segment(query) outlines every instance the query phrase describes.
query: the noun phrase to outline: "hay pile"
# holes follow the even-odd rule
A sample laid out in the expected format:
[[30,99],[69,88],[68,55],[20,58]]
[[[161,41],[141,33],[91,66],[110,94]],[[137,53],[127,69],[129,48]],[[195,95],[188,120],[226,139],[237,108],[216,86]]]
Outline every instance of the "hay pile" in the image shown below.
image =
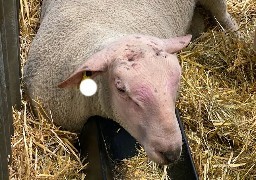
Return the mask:
[[[14,134],[12,138],[12,163],[10,166],[10,179],[85,179],[85,175],[83,171],[87,164],[81,162],[78,151],[74,148],[73,144],[77,141],[77,134],[61,130],[61,129],[53,124],[50,119],[45,119],[40,113],[36,119],[33,115],[32,111],[26,101],[22,100],[22,111],[13,110],[14,126]],[[20,53],[21,65],[23,66],[27,58],[27,53],[31,42],[38,28],[40,13],[40,6],[41,0],[20,0],[20,14],[19,18],[20,30]]]
[[167,166],[161,166],[149,160],[146,155],[145,151],[141,148],[142,149],[138,149],[138,155],[131,158],[122,160],[121,162],[117,162],[115,163],[114,172],[114,178],[117,180],[164,180],[168,180],[169,178],[168,174],[167,173]]
[[87,164],[83,165],[80,159],[79,154],[73,145],[75,140],[77,140],[77,134],[61,130],[51,122],[40,115],[38,119],[35,119],[29,111],[25,100],[23,103],[23,110],[20,112],[14,111],[13,115],[14,119],[14,135],[12,139],[12,163],[10,169],[10,179],[58,179],[85,179],[85,175],[83,171]]
[[253,49],[253,39],[254,29],[253,25],[256,25],[256,5],[255,1],[238,1],[234,0],[229,2],[229,10],[239,23],[240,27],[241,39],[232,33],[226,33],[218,31],[214,30],[209,31],[201,36],[197,41],[192,44],[184,51],[180,54],[181,64],[183,68],[183,72],[181,94],[178,105],[181,110],[183,122],[186,124],[186,130],[200,179],[256,179],[256,74],[256,53]]
[[[223,32],[222,28],[218,27],[205,33],[198,39],[187,47],[184,51],[179,54],[180,60],[183,70],[180,95],[178,104],[191,148],[193,156],[200,179],[256,179],[256,173],[256,67],[256,53],[252,48],[254,29],[253,25],[256,25],[256,5],[255,0],[228,0],[229,11],[239,24],[240,30],[240,38],[229,32]],[[82,170],[87,166],[83,166],[78,153],[72,144],[76,141],[77,135],[62,130],[52,124],[52,122],[41,117],[37,119],[33,117],[31,111],[27,108],[26,101],[23,101],[23,108],[20,112],[14,111],[14,123],[15,133],[12,140],[13,156],[13,161],[10,167],[11,179],[39,178],[54,179],[82,179],[86,177]],[[167,179],[165,168],[156,166],[147,160],[145,153],[141,152],[139,156],[124,161],[116,165],[116,179]],[[38,27],[41,0],[20,0],[21,6],[20,20],[21,34],[20,38],[21,44],[21,58],[22,64],[26,61],[28,49]]]
[[198,42],[188,47],[188,49],[180,54],[181,61],[184,73],[182,82],[181,95],[178,106],[182,111],[182,117],[183,121],[186,125],[186,130],[198,172],[203,179],[215,179],[219,178],[226,179],[233,179],[256,178],[256,101],[255,80],[256,70],[256,55],[252,48],[252,42],[238,39],[233,34],[211,31],[202,36]]

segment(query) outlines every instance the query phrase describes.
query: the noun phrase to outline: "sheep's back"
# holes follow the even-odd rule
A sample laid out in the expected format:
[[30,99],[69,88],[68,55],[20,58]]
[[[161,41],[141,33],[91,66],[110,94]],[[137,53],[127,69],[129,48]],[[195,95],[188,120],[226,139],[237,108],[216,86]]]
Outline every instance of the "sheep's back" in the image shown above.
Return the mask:
[[96,108],[88,105],[97,103],[97,96],[88,100],[82,96],[78,90],[72,89],[60,89],[56,86],[70,75],[75,69],[91,55],[106,46],[109,42],[114,40],[121,36],[129,34],[138,33],[165,38],[178,35],[184,35],[187,30],[193,14],[194,2],[184,0],[185,4],[178,0],[172,1],[165,1],[133,0],[129,1],[121,0],[44,0],[42,14],[41,24],[37,34],[33,41],[29,52],[28,61],[24,70],[24,79],[29,95],[32,99],[39,99],[47,110],[51,111],[54,121],[68,129],[79,129],[85,118],[91,115]]

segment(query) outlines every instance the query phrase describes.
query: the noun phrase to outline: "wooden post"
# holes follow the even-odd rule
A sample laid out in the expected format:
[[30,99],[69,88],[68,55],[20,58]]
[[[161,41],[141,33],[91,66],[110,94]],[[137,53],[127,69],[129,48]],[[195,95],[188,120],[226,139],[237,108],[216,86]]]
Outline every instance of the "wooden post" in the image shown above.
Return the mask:
[[19,108],[21,104],[20,85],[20,74],[19,51],[19,45],[18,41],[19,35],[18,25],[18,21],[17,0],[0,0],[0,180],[9,180],[9,174],[8,165],[11,160],[11,142],[10,138],[13,132],[12,119],[12,106]]
[[18,19],[17,0],[0,0],[0,30],[2,41],[2,52],[4,60],[5,61],[7,62],[6,67],[8,70],[9,81],[7,83],[7,90],[10,92],[12,105],[18,108],[20,108],[21,104],[20,85],[20,72],[19,49],[19,28]]
[[7,70],[7,65],[5,61],[4,61],[2,49],[3,49],[1,39],[1,35],[0,38],[0,179],[3,180],[8,179],[8,174],[9,176],[8,169],[8,165],[11,152],[11,145],[10,138],[11,134],[12,114],[11,103],[10,94],[7,90],[8,75]]

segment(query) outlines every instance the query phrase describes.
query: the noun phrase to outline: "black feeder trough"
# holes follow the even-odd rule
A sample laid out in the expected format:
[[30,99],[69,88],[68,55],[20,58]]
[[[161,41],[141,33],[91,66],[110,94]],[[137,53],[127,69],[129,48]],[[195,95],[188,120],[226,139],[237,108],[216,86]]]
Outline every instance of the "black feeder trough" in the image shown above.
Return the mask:
[[[81,152],[82,156],[86,157],[89,164],[86,170],[87,179],[92,180],[110,180],[114,179],[112,174],[113,164],[113,160],[120,160],[131,157],[137,154],[137,149],[139,146],[135,139],[126,131],[119,125],[115,122],[98,116],[96,116],[89,118],[89,119],[83,128],[79,139]],[[174,164],[170,164],[168,169],[168,173],[169,177],[173,180],[198,180],[198,176],[196,171],[189,146],[179,114],[178,110],[176,110],[176,114],[180,127],[183,139],[183,145],[182,158]]]

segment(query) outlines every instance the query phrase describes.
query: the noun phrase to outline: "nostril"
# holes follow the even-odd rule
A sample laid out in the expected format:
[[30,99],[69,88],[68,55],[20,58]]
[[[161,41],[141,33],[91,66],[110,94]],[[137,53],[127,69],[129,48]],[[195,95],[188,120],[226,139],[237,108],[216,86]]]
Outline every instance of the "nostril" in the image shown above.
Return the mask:
[[179,159],[179,156],[176,155],[172,153],[164,153],[164,155],[169,162],[169,163],[173,163],[175,161]]
[[182,149],[178,149],[174,151],[166,152],[162,153],[166,158],[167,159],[169,163],[173,163],[174,162],[180,158],[181,150]]

